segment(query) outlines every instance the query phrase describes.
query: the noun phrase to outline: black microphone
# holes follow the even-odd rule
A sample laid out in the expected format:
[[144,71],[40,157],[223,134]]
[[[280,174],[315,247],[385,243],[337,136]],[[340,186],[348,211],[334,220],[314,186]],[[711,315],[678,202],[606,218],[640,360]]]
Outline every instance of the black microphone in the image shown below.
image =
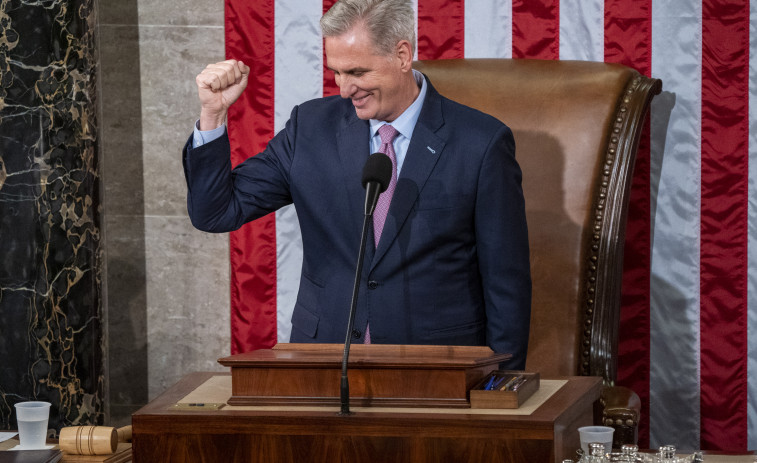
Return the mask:
[[366,191],[363,227],[361,236],[361,240],[356,267],[356,271],[343,355],[340,391],[341,406],[340,415],[350,415],[349,404],[349,387],[347,374],[349,353],[354,325],[354,319],[362,271],[362,267],[370,222],[380,194],[385,191],[391,181],[392,171],[392,163],[389,157],[383,153],[374,153],[368,159],[364,167],[362,175],[362,183]]
[[365,216],[372,216],[376,206],[379,195],[385,191],[391,181],[392,169],[392,164],[390,159],[385,153],[374,153],[368,159],[364,167],[362,175],[362,186],[366,189],[365,212]]

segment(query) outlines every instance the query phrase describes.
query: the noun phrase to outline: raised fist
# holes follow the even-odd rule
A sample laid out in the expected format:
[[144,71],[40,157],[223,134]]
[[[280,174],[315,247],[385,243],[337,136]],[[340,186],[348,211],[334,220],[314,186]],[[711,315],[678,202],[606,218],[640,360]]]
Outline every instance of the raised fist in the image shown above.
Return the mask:
[[210,64],[195,78],[198,89],[198,93],[202,108],[200,119],[200,130],[211,130],[223,124],[225,120],[228,108],[237,100],[247,86],[250,68],[241,61],[233,60],[228,60]]

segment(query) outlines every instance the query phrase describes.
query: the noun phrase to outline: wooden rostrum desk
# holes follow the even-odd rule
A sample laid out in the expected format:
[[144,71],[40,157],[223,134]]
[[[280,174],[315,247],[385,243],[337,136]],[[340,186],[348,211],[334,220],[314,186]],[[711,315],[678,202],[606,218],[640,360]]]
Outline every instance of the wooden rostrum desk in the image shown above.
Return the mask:
[[231,375],[224,373],[199,372],[187,375],[178,383],[132,416],[134,461],[138,463],[181,462],[256,462],[264,463],[373,462],[409,463],[468,462],[560,462],[565,458],[573,457],[580,444],[576,428],[593,423],[593,403],[600,397],[601,378],[596,377],[544,378],[539,392],[529,399],[517,410],[491,410],[449,407],[427,407],[360,406],[364,401],[351,402],[352,416],[340,416],[338,403],[323,405],[227,405],[219,409],[189,404],[227,402],[232,396]]

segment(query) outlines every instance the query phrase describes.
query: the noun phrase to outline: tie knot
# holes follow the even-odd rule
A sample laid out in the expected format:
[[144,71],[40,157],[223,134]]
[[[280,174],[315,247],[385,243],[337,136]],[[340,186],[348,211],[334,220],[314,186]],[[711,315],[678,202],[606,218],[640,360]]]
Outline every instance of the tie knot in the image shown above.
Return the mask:
[[399,132],[392,125],[388,124],[383,124],[378,130],[381,140],[382,144],[391,144]]

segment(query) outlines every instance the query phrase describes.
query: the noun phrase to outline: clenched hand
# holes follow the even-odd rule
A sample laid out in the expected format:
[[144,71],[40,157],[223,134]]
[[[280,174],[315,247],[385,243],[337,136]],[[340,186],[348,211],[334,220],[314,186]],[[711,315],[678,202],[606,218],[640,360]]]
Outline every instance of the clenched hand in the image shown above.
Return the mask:
[[250,68],[241,61],[233,60],[227,60],[221,62],[210,64],[196,77],[196,82],[201,105],[200,130],[210,130],[218,127],[224,123],[228,109],[239,97],[247,86]]

